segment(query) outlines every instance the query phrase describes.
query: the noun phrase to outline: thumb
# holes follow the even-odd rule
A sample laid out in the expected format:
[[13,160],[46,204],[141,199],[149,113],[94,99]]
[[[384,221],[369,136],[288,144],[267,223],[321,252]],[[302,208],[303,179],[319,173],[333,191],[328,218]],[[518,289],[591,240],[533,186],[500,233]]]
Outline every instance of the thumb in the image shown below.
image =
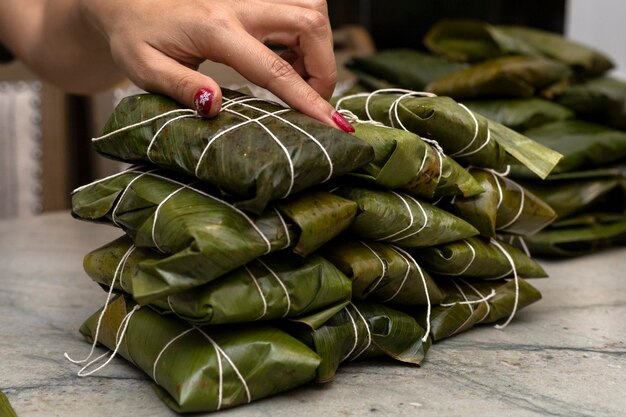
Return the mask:
[[189,108],[197,110],[199,114],[205,117],[214,117],[219,113],[222,101],[222,94],[219,85],[211,78],[178,62],[171,58],[163,55],[155,50],[155,56],[146,57],[151,64],[149,70],[142,74],[138,74],[138,80],[133,80],[142,88],[149,92],[160,93],[170,97]]

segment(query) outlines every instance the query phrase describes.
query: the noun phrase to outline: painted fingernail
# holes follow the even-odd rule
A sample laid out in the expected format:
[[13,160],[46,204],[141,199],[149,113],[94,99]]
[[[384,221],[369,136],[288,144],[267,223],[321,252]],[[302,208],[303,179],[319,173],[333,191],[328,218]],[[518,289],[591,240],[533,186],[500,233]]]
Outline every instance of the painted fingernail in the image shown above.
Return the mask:
[[194,96],[194,103],[195,107],[199,114],[203,116],[208,117],[214,98],[214,92],[210,89],[205,87],[198,89]]
[[354,133],[355,131],[354,127],[339,113],[338,112],[334,112],[332,116],[332,119],[337,126],[338,127],[345,132],[350,133]]

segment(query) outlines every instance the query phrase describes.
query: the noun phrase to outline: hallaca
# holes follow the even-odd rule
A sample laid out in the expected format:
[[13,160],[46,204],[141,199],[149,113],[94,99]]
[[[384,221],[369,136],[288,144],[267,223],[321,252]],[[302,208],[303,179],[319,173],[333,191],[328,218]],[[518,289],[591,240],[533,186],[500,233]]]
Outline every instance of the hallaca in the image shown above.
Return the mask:
[[626,82],[612,77],[598,77],[576,84],[572,85],[563,91],[556,99],[561,104],[573,110],[579,118],[592,121],[619,129],[626,130]]
[[485,167],[501,170],[508,163],[515,162],[523,164],[540,177],[545,178],[560,159],[560,154],[531,140],[527,137],[495,122],[491,122],[448,97],[438,97],[428,93],[392,89],[363,93],[343,97],[336,102],[337,110],[348,110],[361,120],[379,122],[389,126],[409,131],[423,138],[435,141],[448,155],[463,164]]
[[477,235],[478,231],[467,222],[435,206],[418,200],[409,195],[390,191],[347,186],[343,186],[333,190],[334,194],[346,199],[356,202],[358,209],[356,216],[348,231],[355,236],[362,239],[391,243],[403,248],[413,248],[430,246],[450,242],[472,236]]
[[518,97],[527,98],[538,95],[544,95],[550,98],[554,93],[562,90],[561,84],[570,76],[568,67],[556,61],[540,57],[518,56],[511,56],[488,60],[447,75],[436,80],[427,85],[425,89],[438,95],[450,96],[456,99],[463,99],[483,97]]
[[548,276],[543,268],[534,260],[519,249],[496,239],[468,238],[459,241],[437,246],[412,250],[410,252],[425,270],[433,274],[454,277],[467,277],[493,280],[508,277],[540,278]]
[[343,239],[338,238],[323,247],[320,252],[346,275],[352,282],[352,295],[354,300],[363,300],[402,305],[422,305],[437,304],[442,301],[443,294],[429,274],[421,268],[414,258],[406,251],[396,246],[381,243],[360,241],[347,238]]
[[496,237],[496,232],[521,235],[531,235],[543,229],[556,219],[556,213],[548,204],[513,180],[490,170],[473,168],[469,170],[485,191],[479,195],[468,198],[456,197],[450,203],[450,211],[471,224],[478,229],[481,235],[488,237]]
[[[187,321],[197,324],[223,324],[320,314],[327,319],[350,302],[352,291],[350,280],[330,262],[315,254],[303,258],[286,250],[261,257],[206,284],[152,301],[151,305],[160,311],[171,313]],[[85,271],[95,281],[107,287],[112,286],[117,290],[133,295],[133,279],[143,262],[154,262],[166,256],[146,248],[136,248],[128,237],[122,237],[89,253],[84,260]]]
[[[265,325],[232,325],[228,327],[199,327],[175,318],[163,316],[147,307],[141,308],[120,296],[109,304],[100,323],[101,310],[97,312],[84,323],[80,330],[88,341],[97,341],[123,357],[146,373],[154,382],[155,391],[164,402],[177,412],[205,412],[224,409],[243,404],[294,388],[314,379],[321,360],[319,356],[301,342],[277,328]],[[100,368],[88,370],[99,362],[100,357],[88,363],[78,375],[88,375]]]
[[586,75],[599,75],[613,68],[614,64],[605,54],[592,48],[565,38],[561,35],[527,27],[498,25],[492,25],[481,21],[465,19],[451,20],[443,20],[432,27],[424,38],[425,45],[432,51],[449,59],[461,61],[469,61],[473,62],[508,55],[544,56],[562,62],[574,70],[577,74]]
[[546,100],[538,98],[517,99],[512,98],[499,99],[464,101],[464,104],[471,110],[512,129],[518,131],[522,131],[552,122],[573,118],[573,111],[562,105]]
[[[430,326],[432,341],[438,341],[467,330],[478,324],[492,323],[510,316],[519,310],[541,299],[541,295],[539,291],[519,276],[516,280],[502,281],[473,281],[457,278],[441,278],[438,282],[446,295],[443,304],[433,307],[430,316]],[[416,310],[410,313],[418,322],[423,324],[427,318],[426,312],[422,310]]]
[[316,379],[317,383],[332,380],[341,362],[386,357],[399,361],[417,365],[421,364],[431,343],[424,330],[413,318],[404,313],[381,304],[365,302],[351,303],[318,329],[312,330],[304,327],[294,328],[290,331],[295,337],[301,340],[321,357],[321,363],[318,369]]
[[216,191],[188,179],[168,176],[163,172],[143,167],[131,169],[77,189],[72,196],[72,215],[85,220],[109,222],[125,230],[137,247],[152,248],[170,256],[142,263],[133,279],[133,295],[143,303],[208,282],[260,256],[283,249],[294,247],[298,253],[307,254],[334,237],[350,225],[356,212],[355,203],[326,192],[311,192],[267,209],[261,216],[250,216],[218,196]]
[[418,136],[410,132],[370,123],[357,123],[353,124],[356,136],[371,145],[374,150],[374,160],[353,174],[368,181],[389,189],[398,189],[409,194],[424,198],[436,198],[444,196],[462,195],[466,197],[480,194],[483,190],[471,175],[455,161]]
[[168,98],[157,95],[139,95],[126,98],[120,102],[99,137],[93,139],[94,149],[105,156],[129,162],[150,162],[161,167],[192,175],[237,197],[236,206],[260,214],[269,201],[279,199],[353,170],[369,162],[372,157],[372,150],[367,144],[350,135],[328,126],[294,110],[284,108],[276,104],[222,88],[223,104],[219,116],[208,120]]

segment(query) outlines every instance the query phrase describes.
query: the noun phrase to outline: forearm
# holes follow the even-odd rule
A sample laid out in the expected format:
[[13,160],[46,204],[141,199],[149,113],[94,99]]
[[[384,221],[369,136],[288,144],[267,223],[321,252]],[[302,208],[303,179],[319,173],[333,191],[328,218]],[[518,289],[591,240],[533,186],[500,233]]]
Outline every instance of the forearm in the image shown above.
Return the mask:
[[1,0],[0,5],[0,40],[10,50],[28,67],[40,76],[68,91],[78,93],[91,93],[108,87],[124,78],[112,59],[107,41],[83,16],[77,0]]

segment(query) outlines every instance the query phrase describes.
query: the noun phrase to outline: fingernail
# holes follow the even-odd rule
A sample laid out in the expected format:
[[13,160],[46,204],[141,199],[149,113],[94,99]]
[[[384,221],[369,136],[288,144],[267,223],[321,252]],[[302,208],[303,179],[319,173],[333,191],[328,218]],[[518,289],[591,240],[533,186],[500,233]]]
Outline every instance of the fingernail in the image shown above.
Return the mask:
[[354,127],[339,113],[338,112],[334,112],[332,116],[332,119],[339,128],[345,132],[350,133],[354,133],[355,131]]
[[194,96],[194,103],[195,107],[199,114],[208,118],[214,98],[213,90],[205,87],[198,89]]

